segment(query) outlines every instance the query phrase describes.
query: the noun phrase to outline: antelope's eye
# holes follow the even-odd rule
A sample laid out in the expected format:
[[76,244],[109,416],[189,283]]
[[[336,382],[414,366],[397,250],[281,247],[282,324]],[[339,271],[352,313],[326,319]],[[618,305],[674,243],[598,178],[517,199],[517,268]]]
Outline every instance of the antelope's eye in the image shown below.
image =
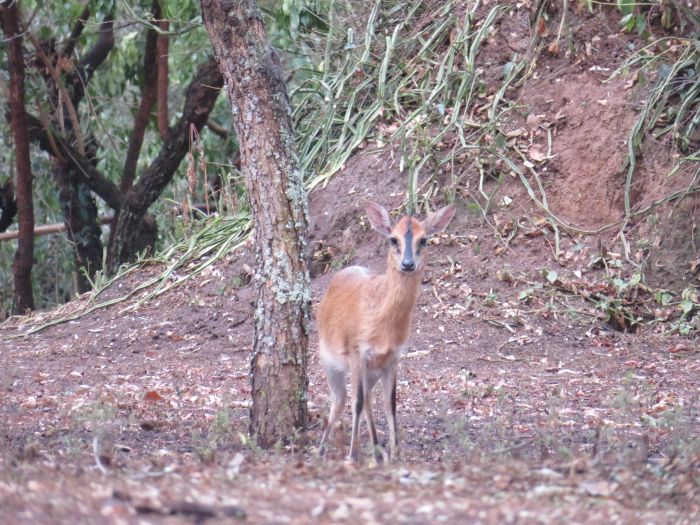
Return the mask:
[[395,237],[390,237],[389,240],[391,246],[396,247],[397,247],[399,243],[397,238]]
[[427,238],[424,237],[420,239],[418,243],[419,247],[425,247],[427,244]]

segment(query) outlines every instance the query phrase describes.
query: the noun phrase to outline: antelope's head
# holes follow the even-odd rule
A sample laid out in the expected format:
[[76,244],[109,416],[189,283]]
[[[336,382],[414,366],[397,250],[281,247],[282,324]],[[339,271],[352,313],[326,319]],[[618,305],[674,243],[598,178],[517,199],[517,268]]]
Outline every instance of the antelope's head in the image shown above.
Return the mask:
[[432,213],[424,221],[419,221],[410,216],[403,216],[393,227],[387,210],[374,202],[368,202],[366,209],[371,226],[389,240],[389,266],[406,275],[423,269],[424,261],[424,254],[429,238],[445,229],[454,216],[455,212],[455,205],[451,204]]

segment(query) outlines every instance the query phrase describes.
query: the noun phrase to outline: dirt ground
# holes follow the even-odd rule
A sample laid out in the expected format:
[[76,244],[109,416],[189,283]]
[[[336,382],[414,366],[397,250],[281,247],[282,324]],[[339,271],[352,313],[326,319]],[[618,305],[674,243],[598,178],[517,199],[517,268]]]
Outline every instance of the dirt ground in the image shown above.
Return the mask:
[[[403,461],[389,466],[371,465],[367,450],[360,466],[345,465],[338,441],[329,461],[321,461],[315,452],[328,402],[328,391],[318,365],[315,336],[311,344],[309,402],[313,428],[297,444],[272,452],[262,452],[247,441],[248,383],[253,291],[251,285],[234,288],[245,255],[234,255],[224,264],[133,313],[122,314],[120,304],[26,337],[3,339],[3,435],[0,519],[7,523],[181,523],[238,521],[236,512],[244,512],[251,523],[692,523],[700,516],[697,449],[700,363],[695,342],[646,333],[628,334],[612,331],[584,303],[557,304],[555,298],[537,297],[527,305],[517,299],[528,281],[543,280],[538,270],[552,262],[547,238],[524,239],[498,258],[493,255],[499,244],[490,228],[462,210],[449,232],[431,248],[432,260],[418,304],[410,348],[401,365],[398,392]],[[334,261],[362,262],[381,271],[385,247],[373,233],[363,231],[361,203],[370,198],[397,205],[400,179],[388,173],[386,188],[359,197],[356,191],[387,159],[372,155],[355,157],[344,173],[311,197],[313,230],[334,248]],[[145,270],[106,293],[121,295],[156,270]],[[332,273],[324,273],[313,280],[314,298],[319,299]],[[17,335],[16,324],[4,327],[3,336]],[[522,280],[502,281],[504,268]],[[587,246],[578,255],[583,262],[589,255]],[[586,267],[573,262],[567,272]]]
[[[482,523],[486,524],[573,523],[698,523],[700,519],[700,357],[697,341],[660,335],[652,327],[625,334],[609,323],[596,304],[556,288],[551,272],[588,290],[605,281],[604,270],[588,264],[614,236],[562,236],[562,256],[554,257],[551,231],[523,228],[504,246],[502,225],[536,223],[534,207],[515,179],[501,190],[512,199],[485,222],[479,211],[460,200],[458,215],[446,232],[429,247],[431,258],[416,311],[409,348],[400,365],[397,399],[402,459],[389,465],[375,465],[366,447],[359,466],[343,462],[344,434],[338,434],[327,460],[319,459],[316,449],[327,413],[328,390],[318,362],[316,335],[312,332],[309,365],[310,430],[290,445],[263,452],[247,439],[254,290],[239,277],[252,262],[251,253],[235,252],[197,278],[130,312],[128,300],[24,337],[22,330],[59,314],[49,312],[29,319],[13,319],[0,327],[0,396],[0,523],[184,524],[189,523]],[[554,209],[568,219],[592,227],[621,216],[617,167],[626,147],[620,137],[634,119],[633,95],[618,84],[604,84],[594,66],[607,67],[622,54],[629,37],[617,32],[617,26],[584,16],[576,30],[592,41],[591,27],[611,27],[600,39],[598,54],[544,60],[519,95],[531,112],[556,125],[546,180]],[[382,272],[386,246],[368,227],[363,207],[369,199],[397,209],[405,199],[406,182],[393,155],[368,149],[352,157],[343,171],[310,196],[314,307],[335,269],[359,263]],[[159,271],[148,266],[105,291],[103,298],[120,297]],[[643,169],[642,182],[666,167],[663,144]],[[516,16],[502,23],[504,35],[528,29]],[[532,135],[533,146],[544,148],[546,135],[537,125]],[[380,440],[384,441],[384,417],[379,415]],[[498,62],[502,51],[484,54]],[[489,45],[500,46],[497,34]]]

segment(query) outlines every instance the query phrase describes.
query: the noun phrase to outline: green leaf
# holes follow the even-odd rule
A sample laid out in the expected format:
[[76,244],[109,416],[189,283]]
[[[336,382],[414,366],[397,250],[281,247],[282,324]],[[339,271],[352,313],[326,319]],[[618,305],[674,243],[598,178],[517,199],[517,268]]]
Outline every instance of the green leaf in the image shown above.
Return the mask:
[[680,304],[682,310],[684,315],[686,315],[693,311],[696,305],[692,302],[688,300],[682,300]]
[[654,428],[658,427],[658,421],[654,418],[651,416],[647,414],[643,414],[640,416],[640,420],[651,427]]
[[618,9],[624,14],[628,16],[634,13],[634,7],[638,0],[617,0]]
[[506,78],[509,76],[517,64],[515,63],[517,62],[509,61],[503,67],[503,77]]
[[292,39],[296,40],[298,36],[299,24],[299,11],[295,4],[289,11],[290,29],[290,34]]
[[498,149],[505,149],[507,144],[507,140],[504,134],[498,133],[495,138],[495,144]]
[[654,293],[654,300],[659,304],[663,306],[668,306],[674,298],[673,294],[665,290],[659,290]]

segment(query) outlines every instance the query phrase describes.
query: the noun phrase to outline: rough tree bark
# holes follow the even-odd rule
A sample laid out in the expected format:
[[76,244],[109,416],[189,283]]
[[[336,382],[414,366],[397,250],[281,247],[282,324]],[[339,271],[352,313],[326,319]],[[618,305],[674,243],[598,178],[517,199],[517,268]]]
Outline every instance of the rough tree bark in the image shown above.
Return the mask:
[[[77,285],[79,293],[83,293],[92,289],[91,280],[101,267],[102,261],[102,244],[101,239],[102,231],[100,226],[97,205],[88,185],[84,183],[73,169],[71,163],[65,160],[54,159],[52,167],[53,180],[56,184],[67,236],[73,247],[75,266],[77,273]],[[96,156],[92,155],[91,164]]]
[[257,293],[252,363],[252,386],[251,433],[261,447],[270,447],[291,437],[296,430],[305,427],[307,415],[306,399],[307,387],[306,369],[310,302],[310,287],[306,248],[307,198],[293,140],[289,105],[280,68],[273,50],[269,44],[261,15],[255,1],[201,0],[204,21],[225,79],[241,153],[242,168],[254,217],[257,265],[256,274]]
[[13,264],[14,288],[14,309],[18,314],[34,308],[31,280],[31,272],[33,264],[34,224],[32,189],[32,179],[28,132],[24,98],[24,85],[25,69],[22,45],[22,33],[19,28],[19,16],[17,2],[10,0],[0,3],[0,16],[4,33],[9,43],[9,59],[10,81],[9,104],[12,115],[11,126],[14,138],[17,175],[17,184],[16,188],[19,229],[18,245]]

